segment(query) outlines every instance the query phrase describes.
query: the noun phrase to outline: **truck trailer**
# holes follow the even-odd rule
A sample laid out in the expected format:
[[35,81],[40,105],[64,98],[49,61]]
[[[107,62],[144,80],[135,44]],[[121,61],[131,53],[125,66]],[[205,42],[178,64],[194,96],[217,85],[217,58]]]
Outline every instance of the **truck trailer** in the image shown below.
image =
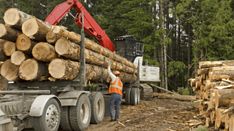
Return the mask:
[[108,83],[101,80],[99,82],[87,83],[86,75],[85,42],[85,36],[84,32],[89,35],[94,37],[102,47],[107,49],[120,55],[120,57],[125,58],[132,64],[135,64],[135,71],[136,78],[132,81],[125,81],[124,84],[123,97],[126,104],[133,105],[139,104],[140,100],[140,93],[142,90],[140,87],[140,81],[159,82],[159,67],[142,66],[143,56],[143,46],[141,42],[135,40],[133,36],[122,36],[117,38],[114,45],[105,32],[97,23],[80,2],[76,0],[68,0],[58,5],[57,5],[44,22],[50,25],[57,25],[62,19],[73,8],[77,11],[77,15],[75,17],[75,23],[81,28],[80,61],[79,75],[75,79],[69,80],[24,81],[9,81],[8,84],[7,90],[0,91],[0,131],[20,131],[28,128],[32,128],[36,131],[58,131],[60,128],[65,131],[74,131],[86,129],[89,125],[91,123],[97,124],[103,121],[106,110],[105,104],[109,97],[108,91]]

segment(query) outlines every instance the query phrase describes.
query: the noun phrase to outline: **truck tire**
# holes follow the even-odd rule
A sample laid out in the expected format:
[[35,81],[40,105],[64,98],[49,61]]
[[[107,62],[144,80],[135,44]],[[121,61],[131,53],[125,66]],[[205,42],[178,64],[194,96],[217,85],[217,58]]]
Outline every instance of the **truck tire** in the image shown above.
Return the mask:
[[131,100],[130,98],[131,105],[136,105],[138,100],[138,96],[137,93],[138,95],[137,90],[139,88],[131,88],[131,97],[130,95]]
[[90,101],[87,95],[86,94],[82,94],[78,99],[77,104],[76,106],[72,107],[69,108],[69,113],[71,128],[72,126],[73,131],[78,131],[83,130],[89,126],[91,118],[91,106]]
[[130,105],[131,103],[131,88],[126,88],[125,96],[125,100],[126,104]]
[[42,116],[38,117],[32,117],[32,124],[35,131],[58,131],[60,123],[61,111],[59,103],[53,98],[49,100],[48,100],[43,111],[43,112]]
[[67,105],[66,107],[62,107],[61,115],[61,119],[60,123],[61,127],[63,130],[64,131],[72,131],[72,130],[69,118],[69,108]]
[[141,95],[140,97],[141,93],[141,92],[139,88],[136,88],[137,92],[137,103],[138,105],[140,103],[140,99]]
[[103,121],[105,112],[105,101],[103,96],[102,93],[98,92],[94,92],[90,95],[91,109],[91,123],[93,124],[97,124]]

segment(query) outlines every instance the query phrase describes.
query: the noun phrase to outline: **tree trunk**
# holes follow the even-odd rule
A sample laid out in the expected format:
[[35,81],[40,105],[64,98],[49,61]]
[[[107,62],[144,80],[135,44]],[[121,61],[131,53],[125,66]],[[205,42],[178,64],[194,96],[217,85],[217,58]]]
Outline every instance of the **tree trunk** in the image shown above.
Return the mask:
[[13,62],[12,64],[10,60],[8,60],[4,62],[1,67],[1,75],[9,81],[14,81],[18,79],[18,74],[19,66],[13,64]]
[[34,39],[38,41],[46,41],[46,35],[49,31],[50,29],[50,25],[46,24],[43,22],[35,18],[30,18],[32,19],[29,19],[23,23],[22,27],[22,31],[24,34],[32,39]]
[[9,41],[5,41],[3,46],[3,50],[6,56],[11,56],[16,50],[16,48],[15,43]]
[[11,62],[14,64],[20,66],[18,65],[22,65],[21,64],[26,58],[25,54],[23,52],[19,51],[15,51],[11,56]]
[[57,57],[57,55],[53,46],[45,42],[41,42],[37,44],[33,47],[32,52],[32,54],[34,58],[40,61],[47,62],[48,62]]
[[[124,63],[118,63],[114,61],[113,61],[106,57],[100,54],[99,54],[87,49],[85,49],[85,54],[86,62],[92,64],[100,66],[107,67],[108,65],[108,61],[112,61],[112,65],[111,65],[113,69],[123,71],[123,72],[134,73],[136,72],[136,70],[125,65],[122,64]],[[55,49],[58,54],[65,57],[74,60],[78,60],[79,62],[80,56],[80,46],[76,44],[71,42],[68,40],[64,38],[60,38],[56,43],[55,45]]]
[[15,30],[10,27],[3,24],[0,24],[0,38],[3,39],[11,41],[16,41],[17,37],[19,33],[19,32]]
[[36,43],[32,41],[31,40],[30,38],[23,34],[19,34],[21,35],[18,35],[16,42],[16,48],[21,51],[29,53],[31,53],[33,47]]
[[49,75],[48,74],[48,70],[46,64],[39,63],[39,62],[34,59],[28,59],[26,60],[20,65],[19,70],[19,76],[21,79],[29,81],[34,80],[38,80],[40,81],[45,80],[47,79]]
[[32,16],[27,14],[23,12],[18,10],[19,9],[13,8],[9,8],[11,9],[6,10],[4,14],[4,19],[5,23],[18,29],[21,29],[22,24],[27,20],[31,18],[32,18]]
[[[78,75],[80,67],[80,63],[78,62],[67,60],[59,59],[55,59],[50,62],[48,69],[51,76],[56,79],[67,80],[71,80],[75,79]],[[99,81],[102,79],[108,81],[108,76],[107,69],[98,66],[86,64],[86,72],[87,80],[94,81]],[[136,76],[132,74],[122,73],[121,73],[120,77],[122,81],[126,82],[126,81],[128,82],[136,80]]]

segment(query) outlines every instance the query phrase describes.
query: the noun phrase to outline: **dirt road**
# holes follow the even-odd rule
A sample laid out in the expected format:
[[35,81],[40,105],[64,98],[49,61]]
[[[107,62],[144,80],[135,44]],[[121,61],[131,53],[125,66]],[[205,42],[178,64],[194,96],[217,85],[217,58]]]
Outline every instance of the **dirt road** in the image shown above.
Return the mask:
[[172,99],[166,99],[150,98],[150,99],[142,101],[139,105],[135,106],[130,106],[122,105],[121,113],[121,117],[120,121],[122,124],[115,122],[110,122],[110,118],[106,118],[103,122],[97,125],[90,125],[90,126],[87,131],[113,131],[117,130],[126,131],[131,131],[135,130],[144,131],[142,130],[151,131],[190,131],[192,126],[188,124],[192,124],[197,122],[194,116],[196,116],[196,111],[192,103],[193,102],[187,102],[179,101]]

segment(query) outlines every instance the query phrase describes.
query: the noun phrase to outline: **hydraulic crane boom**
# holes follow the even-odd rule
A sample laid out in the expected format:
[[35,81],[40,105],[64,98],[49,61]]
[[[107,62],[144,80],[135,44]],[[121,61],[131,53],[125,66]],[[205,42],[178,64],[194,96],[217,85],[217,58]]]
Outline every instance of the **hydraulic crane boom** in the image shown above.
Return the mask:
[[94,19],[85,8],[82,4],[82,3],[77,0],[67,0],[67,1],[60,4],[56,6],[53,10],[48,16],[45,21],[51,24],[51,25],[55,25],[58,24],[65,15],[70,12],[71,9],[74,8],[76,9],[77,13],[75,20],[75,22],[80,28],[82,25],[82,12],[84,15],[84,28],[85,32],[92,36],[94,36],[101,45],[106,48],[112,51],[115,51],[115,49],[114,45],[108,36],[105,32]]

